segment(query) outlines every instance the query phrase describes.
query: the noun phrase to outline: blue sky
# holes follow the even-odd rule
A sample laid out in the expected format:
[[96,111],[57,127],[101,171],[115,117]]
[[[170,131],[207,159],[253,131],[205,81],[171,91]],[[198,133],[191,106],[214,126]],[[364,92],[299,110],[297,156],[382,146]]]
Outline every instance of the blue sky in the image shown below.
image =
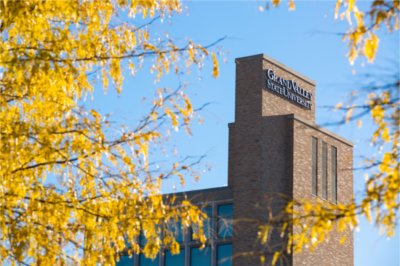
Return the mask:
[[[111,90],[106,96],[101,92],[97,92],[93,103],[104,113],[110,113],[128,125],[132,125],[143,107],[140,99],[144,95],[152,95],[155,87],[176,84],[179,79],[190,84],[188,91],[195,106],[199,106],[207,102],[211,103],[209,107],[201,113],[204,123],[193,127],[193,137],[179,132],[173,142],[180,155],[208,155],[202,167],[202,178],[197,182],[189,178],[184,188],[179,187],[179,180],[171,180],[165,186],[165,191],[197,189],[227,185],[228,123],[234,121],[234,96],[235,68],[234,59],[238,57],[263,53],[292,68],[316,81],[317,86],[316,115],[318,125],[341,119],[340,113],[329,111],[322,107],[344,101],[347,94],[363,81],[362,73],[377,73],[377,66],[386,67],[389,59],[399,63],[399,34],[381,33],[380,47],[374,66],[361,59],[352,67],[346,57],[347,47],[338,34],[346,31],[347,22],[334,20],[334,1],[298,1],[295,12],[289,12],[284,4],[279,8],[261,12],[258,7],[266,5],[264,1],[193,1],[184,3],[187,7],[182,14],[154,25],[155,32],[161,35],[167,32],[177,41],[184,41],[189,38],[198,43],[207,44],[225,36],[227,38],[214,49],[219,52],[220,66],[220,76],[217,80],[211,77],[211,62],[199,72],[195,68],[190,75],[178,78],[173,76],[164,78],[159,84],[154,84],[153,77],[145,70],[133,79],[127,79],[123,93],[117,97]],[[377,265],[396,266],[400,265],[400,244],[399,233],[392,240],[379,233],[378,229],[361,220],[360,228],[355,234],[355,266],[373,266]],[[355,145],[355,168],[361,164],[361,156],[377,153],[370,146],[368,140],[371,127],[368,122],[360,129],[354,124],[336,126],[327,128],[352,141]],[[363,188],[363,172],[355,172],[355,194],[359,196]]]

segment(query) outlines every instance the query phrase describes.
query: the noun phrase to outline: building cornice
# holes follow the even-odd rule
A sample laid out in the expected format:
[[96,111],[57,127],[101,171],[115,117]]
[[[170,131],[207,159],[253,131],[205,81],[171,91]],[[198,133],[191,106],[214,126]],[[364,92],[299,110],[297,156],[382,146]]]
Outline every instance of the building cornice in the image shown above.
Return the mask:
[[261,58],[264,60],[269,62],[282,69],[283,71],[288,72],[304,81],[309,84],[313,86],[316,86],[316,82],[313,80],[305,76],[289,67],[284,64],[277,61],[271,58],[265,54],[256,54],[258,55],[254,55],[237,58],[235,59],[236,63],[243,61],[251,60],[257,58]]
[[351,147],[355,146],[354,145],[352,142],[324,128],[323,128],[316,124],[312,123],[309,122],[293,114],[286,116],[289,118],[299,122],[318,131],[335,139]]

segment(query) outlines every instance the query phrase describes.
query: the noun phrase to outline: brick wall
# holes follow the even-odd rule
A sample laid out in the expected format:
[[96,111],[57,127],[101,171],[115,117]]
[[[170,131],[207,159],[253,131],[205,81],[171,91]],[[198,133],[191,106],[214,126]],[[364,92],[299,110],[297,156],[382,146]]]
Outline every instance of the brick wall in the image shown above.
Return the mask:
[[[353,176],[352,172],[353,164],[352,144],[325,130],[322,130],[314,125],[293,117],[294,138],[293,161],[293,196],[295,200],[307,199],[313,202],[327,202],[331,204],[335,204],[331,194],[331,155],[330,151],[332,146],[337,147],[337,203],[349,203],[353,196]],[[343,233],[348,240],[342,245],[339,243],[341,235],[334,233],[329,236],[324,244],[312,252],[306,250],[293,256],[293,265],[326,265],[337,266],[335,265],[348,266],[353,265],[353,233],[349,230]],[[311,192],[311,157],[312,137],[318,138],[318,176],[317,180],[318,188],[318,195],[314,196]],[[327,192],[328,200],[322,199],[322,171],[321,167],[322,153],[322,141],[327,143],[328,153],[327,165],[328,167],[327,172],[328,188]]]
[[[234,259],[234,266],[260,265],[258,252],[259,248],[256,239],[258,226],[266,221],[268,210],[276,213],[280,212],[288,200],[305,197],[314,200],[320,200],[311,195],[311,136],[317,137],[321,143],[322,140],[338,148],[338,202],[348,202],[353,196],[352,177],[352,146],[346,141],[325,130],[321,130],[314,124],[315,118],[315,83],[311,80],[275,61],[262,55],[257,55],[236,59],[236,88],[235,121],[229,125],[229,148],[228,185],[232,187],[234,207],[235,233],[233,245]],[[348,240],[345,245],[338,246],[338,236],[331,236],[328,242],[313,253],[306,252],[288,257],[283,265],[353,265],[353,241],[351,232],[347,232]],[[272,69],[276,75],[288,80],[294,80],[299,86],[312,93],[312,105],[310,109],[304,108],[276,93],[266,89],[265,69]],[[269,244],[278,248],[283,239],[276,235]],[[330,155],[328,151],[328,167],[330,164]],[[328,170],[328,185],[330,180],[330,174]]]

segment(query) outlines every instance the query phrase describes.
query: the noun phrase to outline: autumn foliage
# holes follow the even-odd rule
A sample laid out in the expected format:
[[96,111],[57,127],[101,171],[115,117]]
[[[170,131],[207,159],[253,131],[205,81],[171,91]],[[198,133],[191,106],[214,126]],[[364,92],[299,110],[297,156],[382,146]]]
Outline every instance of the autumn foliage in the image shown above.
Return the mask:
[[[339,103],[334,109],[342,111],[344,115],[343,124],[357,119],[359,127],[362,120],[369,116],[375,128],[371,136],[371,145],[382,153],[381,158],[367,158],[364,169],[372,171],[366,178],[365,188],[362,198],[358,201],[354,200],[348,204],[340,203],[336,205],[320,202],[310,202],[306,200],[289,203],[283,212],[273,217],[259,229],[259,240],[263,245],[267,245],[272,232],[276,230],[281,233],[281,238],[288,240],[282,250],[277,251],[273,254],[271,263],[275,266],[285,254],[301,252],[305,249],[313,250],[329,238],[332,233],[341,235],[341,242],[347,241],[344,232],[348,230],[354,230],[358,227],[360,217],[364,217],[370,222],[375,224],[389,237],[393,236],[399,220],[400,200],[400,159],[399,152],[400,130],[400,83],[398,70],[390,69],[393,75],[385,76],[384,82],[377,78],[380,82],[366,85],[357,91],[354,89],[347,104]],[[359,8],[356,0],[337,0],[334,16],[338,19],[347,20],[349,27],[348,31],[343,34],[343,40],[347,42],[349,51],[347,55],[349,61],[352,65],[358,57],[365,57],[370,64],[374,61],[379,47],[379,32],[385,28],[389,33],[399,31],[400,1],[396,0],[389,1],[381,0],[371,1],[368,7],[363,9]],[[288,1],[290,11],[295,9],[295,1]],[[272,0],[272,5],[277,6],[281,5],[281,0]],[[265,256],[261,256],[261,261],[265,262]]]
[[[143,62],[151,62],[156,81],[167,73],[198,66],[209,57],[214,66],[213,75],[218,75],[216,54],[209,54],[207,48],[190,41],[179,47],[169,38],[157,39],[151,35],[151,22],[161,18],[170,18],[181,11],[181,3],[175,0],[133,1],[4,1],[0,2],[0,204],[0,263],[15,263],[49,265],[78,264],[86,265],[115,264],[121,251],[141,253],[154,258],[162,245],[171,248],[173,253],[179,252],[179,247],[168,225],[179,220],[185,229],[195,223],[200,230],[193,235],[203,242],[202,221],[206,216],[197,208],[186,201],[177,204],[172,196],[167,200],[160,195],[161,180],[177,174],[180,178],[192,174],[189,166],[175,163],[167,170],[151,172],[149,150],[158,144],[164,133],[169,129],[190,126],[194,110],[189,99],[180,88],[176,90],[158,89],[148,114],[133,128],[121,131],[110,123],[110,118],[82,104],[85,97],[92,95],[95,88],[122,90],[124,82],[124,69],[130,69],[133,75],[140,70]],[[142,247],[137,243],[141,232],[147,243]],[[60,182],[46,182],[50,179]],[[164,237],[159,233],[164,230]]]

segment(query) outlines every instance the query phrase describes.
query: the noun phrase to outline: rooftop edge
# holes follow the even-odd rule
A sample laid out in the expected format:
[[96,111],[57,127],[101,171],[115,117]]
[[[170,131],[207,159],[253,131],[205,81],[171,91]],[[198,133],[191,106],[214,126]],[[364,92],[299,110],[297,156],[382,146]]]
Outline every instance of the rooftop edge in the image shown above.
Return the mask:
[[274,59],[273,59],[265,54],[255,54],[257,55],[253,55],[241,57],[235,59],[235,63],[237,61],[252,60],[250,59],[260,58],[260,57],[269,62],[284,70],[288,70],[287,71],[313,86],[317,85],[315,84],[317,83],[313,80],[296,71],[282,63],[279,62]]
[[350,141],[324,128],[323,128],[316,124],[311,123],[293,114],[289,115],[288,116],[288,117],[299,122],[304,124],[324,134],[328,135],[345,144],[351,147],[354,147],[354,144]]

